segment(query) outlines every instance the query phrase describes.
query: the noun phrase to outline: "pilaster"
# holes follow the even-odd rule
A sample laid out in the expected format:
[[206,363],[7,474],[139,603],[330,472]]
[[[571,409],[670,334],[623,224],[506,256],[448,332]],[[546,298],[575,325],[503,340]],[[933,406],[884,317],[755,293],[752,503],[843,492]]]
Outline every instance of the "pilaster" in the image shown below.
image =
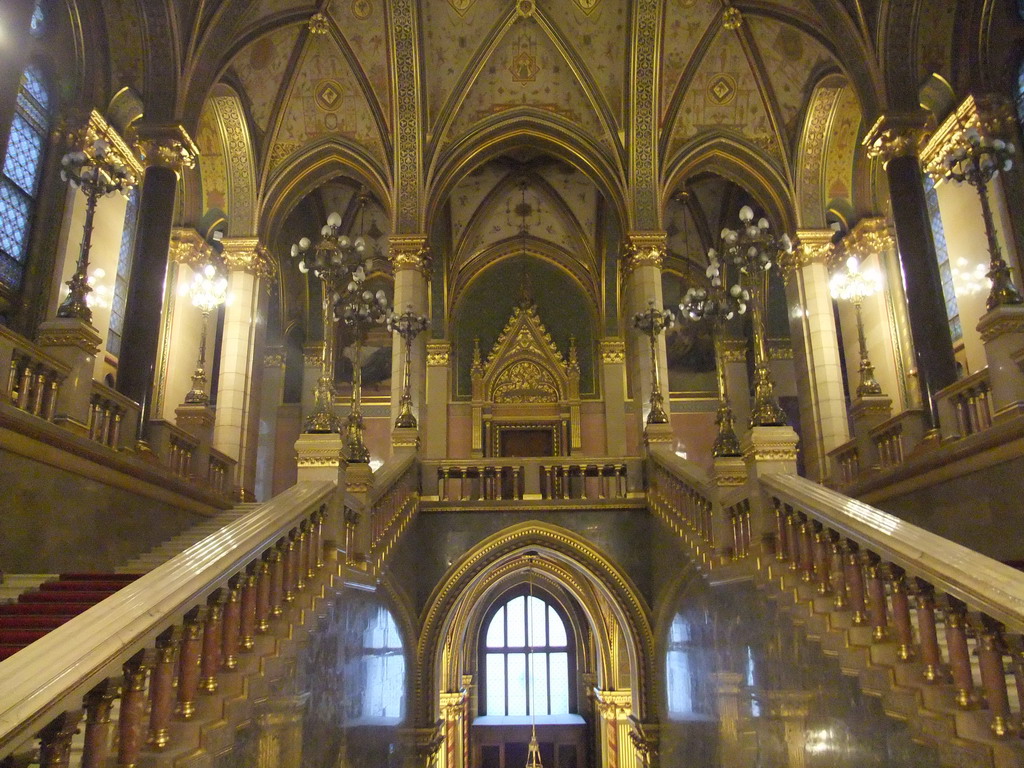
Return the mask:
[[447,419],[450,379],[451,344],[447,341],[438,340],[426,342],[426,420],[420,425],[425,435],[424,454],[426,458],[445,458],[447,454]]
[[982,316],[977,328],[984,344],[988,367],[993,410],[997,420],[1019,413],[1024,412],[1024,318],[1024,306],[1018,305],[999,306]]
[[835,233],[830,229],[819,230],[797,230],[799,245],[784,272],[788,307],[800,309],[790,313],[790,321],[804,440],[803,444],[807,473],[811,479],[822,481],[830,475],[828,452],[849,440],[849,434],[838,337],[829,287],[828,259],[833,249],[832,240]]
[[742,438],[741,447],[747,470],[747,480],[751,511],[751,545],[755,551],[762,545],[763,537],[774,529],[760,485],[760,479],[770,474],[796,474],[797,450],[799,438],[791,426],[755,426]]
[[345,526],[345,547],[347,564],[365,570],[369,568],[369,558],[372,545],[372,528],[370,496],[374,486],[373,472],[368,463],[342,463],[338,476],[340,488],[344,488],[344,501],[342,518]]
[[[399,314],[410,309],[418,315],[429,316],[429,284],[432,264],[425,234],[412,235],[392,235],[389,239],[389,258],[395,278],[394,311]],[[412,342],[410,377],[413,410],[418,422],[423,414],[423,406],[426,387],[426,362],[427,332],[418,335]],[[392,359],[391,420],[393,424],[398,416],[404,378],[405,354],[405,342],[396,331],[393,335]]]
[[626,442],[626,414],[625,410],[626,392],[626,346],[623,339],[611,337],[599,341],[606,438],[606,456],[622,456],[628,453]]

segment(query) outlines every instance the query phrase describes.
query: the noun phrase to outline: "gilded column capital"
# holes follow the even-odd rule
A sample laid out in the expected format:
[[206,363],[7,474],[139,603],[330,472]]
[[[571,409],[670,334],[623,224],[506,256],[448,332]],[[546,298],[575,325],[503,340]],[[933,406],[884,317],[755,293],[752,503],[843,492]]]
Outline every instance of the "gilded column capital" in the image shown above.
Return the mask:
[[320,367],[323,360],[323,350],[324,346],[323,342],[312,342],[304,345],[303,352],[304,366],[309,367]]
[[263,361],[265,367],[273,368],[274,367],[283,367],[285,364],[285,351],[283,347],[271,347],[266,350]]
[[141,179],[144,167],[130,145],[105,119],[99,112],[94,109],[87,115],[81,115],[76,119],[67,120],[55,130],[55,134],[64,141],[68,148],[85,152],[90,155],[95,142],[102,140],[108,144],[108,159],[125,166],[137,180]]
[[967,129],[976,129],[982,138],[1012,138],[1016,131],[1016,113],[1010,100],[1000,94],[975,95],[971,94],[945,119],[921,150],[920,157],[924,170],[936,181],[945,177],[947,169],[943,161],[952,149],[965,144],[964,134]]
[[191,266],[211,260],[215,254],[213,249],[197,231],[191,228],[173,228],[169,248],[169,257],[171,261]]
[[632,727],[629,733],[630,739],[634,747],[647,763],[652,756],[659,754],[660,744],[660,724],[653,722],[644,722],[631,715],[630,720]]
[[623,277],[627,278],[638,268],[646,266],[653,266],[660,269],[663,265],[667,246],[667,235],[663,232],[633,232],[627,234],[622,259],[622,267]]
[[426,347],[426,363],[428,367],[441,367],[448,366],[450,361],[451,345],[448,341],[428,341]]
[[840,268],[850,256],[855,256],[861,263],[873,254],[880,254],[896,248],[896,239],[891,224],[883,217],[873,217],[860,220],[846,236],[837,243],[829,262],[830,269]]
[[593,692],[595,703],[601,715],[607,720],[613,721],[628,718],[632,712],[632,693],[629,689],[611,690],[603,690],[595,688]]
[[620,338],[606,338],[599,341],[599,346],[602,362],[606,364],[624,363],[626,350],[624,340]]
[[894,158],[916,155],[924,144],[930,132],[929,115],[923,108],[915,112],[885,114],[880,116],[864,138],[863,143],[869,156],[881,158],[884,165]]
[[194,168],[200,153],[193,139],[182,125],[175,123],[144,123],[135,130],[136,145],[146,167],[165,167],[179,174],[185,168]]
[[390,235],[389,240],[389,251],[388,256],[394,272],[406,269],[417,270],[429,278],[432,261],[429,252],[429,248],[426,243],[427,235]]
[[240,238],[224,238],[221,242],[223,249],[222,255],[226,268],[230,271],[238,270],[246,272],[256,277],[269,282],[276,279],[276,271],[272,260],[266,248],[258,238]]
[[836,233],[830,229],[796,230],[797,245],[791,253],[783,252],[779,258],[779,265],[785,280],[789,279],[795,271],[810,264],[823,264],[827,265],[834,250],[833,239]]

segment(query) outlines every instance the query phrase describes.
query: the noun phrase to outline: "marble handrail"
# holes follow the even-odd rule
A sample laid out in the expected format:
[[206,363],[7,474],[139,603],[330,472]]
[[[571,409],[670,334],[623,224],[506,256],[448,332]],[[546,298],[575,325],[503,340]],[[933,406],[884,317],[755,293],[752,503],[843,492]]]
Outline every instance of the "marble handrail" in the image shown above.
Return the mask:
[[65,712],[80,709],[83,696],[104,679],[117,675],[125,662],[140,651],[152,646],[159,634],[182,621],[185,614],[206,603],[208,597],[257,560],[295,527],[306,525],[311,513],[315,519],[328,504],[335,486],[327,482],[302,482],[203,540],[0,663],[0,759],[22,747],[45,726]]
[[1019,571],[954,542],[920,528],[869,505],[794,475],[771,475],[762,479],[763,488],[774,498],[865,547],[885,561],[895,564],[910,574],[924,579],[936,589],[953,596],[974,610],[978,610],[1017,632],[1024,630],[1024,582]]

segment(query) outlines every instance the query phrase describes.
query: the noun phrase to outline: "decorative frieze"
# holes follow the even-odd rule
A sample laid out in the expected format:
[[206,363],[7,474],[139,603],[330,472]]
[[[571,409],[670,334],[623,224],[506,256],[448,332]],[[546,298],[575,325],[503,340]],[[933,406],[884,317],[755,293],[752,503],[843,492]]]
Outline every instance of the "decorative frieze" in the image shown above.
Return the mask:
[[610,338],[608,339],[602,339],[599,343],[600,354],[602,362],[606,364],[621,364],[625,362],[626,351],[624,340],[616,338]]
[[866,147],[869,157],[881,159],[884,165],[894,158],[916,155],[929,136],[929,113],[922,109],[915,112],[888,114],[880,116],[865,137],[862,144]]
[[172,228],[169,250],[169,257],[170,261],[190,266],[209,261],[215,258],[215,251],[196,230],[189,228]]
[[145,166],[165,167],[179,174],[185,168],[194,168],[201,152],[183,125],[172,123],[146,123],[139,126],[135,133],[136,144]]
[[980,96],[970,95],[945,119],[920,151],[920,156],[923,168],[936,182],[945,177],[947,169],[944,164],[944,160],[952,150],[965,143],[964,131],[975,128],[983,138],[1006,138],[1015,135],[1017,122],[1015,111],[1009,100],[1000,94],[989,94]]
[[829,259],[830,270],[838,268],[846,262],[850,256],[856,256],[859,262],[863,262],[873,255],[882,254],[895,248],[896,244],[895,235],[889,223],[882,217],[861,219],[853,228],[836,246]]
[[225,238],[222,242],[223,247],[222,258],[228,271],[243,271],[269,283],[277,278],[277,273],[274,263],[265,247],[258,238]]
[[448,366],[450,361],[451,348],[451,344],[445,341],[427,342],[426,357],[426,363],[428,367],[439,367]]

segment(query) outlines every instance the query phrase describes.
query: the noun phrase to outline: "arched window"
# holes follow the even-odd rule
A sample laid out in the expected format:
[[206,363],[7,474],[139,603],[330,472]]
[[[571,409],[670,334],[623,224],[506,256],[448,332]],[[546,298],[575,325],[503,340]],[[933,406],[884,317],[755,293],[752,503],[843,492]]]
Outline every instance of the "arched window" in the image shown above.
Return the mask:
[[45,10],[43,6],[43,0],[36,0],[30,22],[30,33],[35,37],[40,37],[45,33],[46,29],[47,19]]
[[493,607],[485,619],[482,647],[485,714],[491,716],[515,716],[568,714],[575,709],[575,652],[566,619],[559,608],[540,597],[520,593]]
[[397,723],[403,716],[405,681],[405,663],[400,635],[392,614],[383,606],[374,606],[366,617],[366,624],[362,634],[362,649],[355,662],[359,667],[348,679],[353,682],[359,681],[356,690],[362,690],[362,713],[356,719],[366,723]]
[[29,66],[22,74],[21,81],[0,177],[0,284],[15,291],[21,287],[27,255],[29,229],[34,210],[49,123],[50,97],[40,72],[35,66]]
[[134,241],[138,216],[139,190],[135,186],[128,196],[118,260],[118,264],[111,304],[111,312],[107,344],[107,351],[116,356],[120,355],[121,344],[128,285],[131,270]]
[[935,251],[938,264],[946,312],[952,340],[955,344],[963,338],[963,333],[954,283],[954,268],[951,263],[941,215],[937,190],[929,174],[925,174],[923,180]]
[[1024,127],[1024,59],[1022,59],[1018,69],[1015,99],[1019,123]]

